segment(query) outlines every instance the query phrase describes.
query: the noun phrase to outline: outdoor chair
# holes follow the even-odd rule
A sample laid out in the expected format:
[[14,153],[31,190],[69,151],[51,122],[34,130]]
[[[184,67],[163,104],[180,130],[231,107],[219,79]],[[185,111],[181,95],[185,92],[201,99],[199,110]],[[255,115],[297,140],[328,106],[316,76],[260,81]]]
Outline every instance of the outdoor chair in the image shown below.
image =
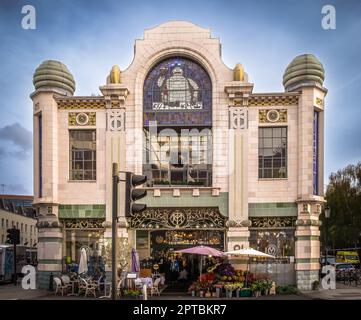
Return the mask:
[[89,282],[86,280],[82,278],[80,278],[79,287],[79,294],[82,292],[84,292],[84,296],[86,297],[90,294],[95,296],[93,297],[96,297],[96,284]]
[[70,291],[68,290],[73,288],[72,287],[72,286],[70,277],[67,275],[62,275],[61,278],[62,283],[66,288],[66,292]]
[[56,285],[55,291],[55,295],[58,295],[56,294],[61,293],[62,297],[63,296],[65,292],[66,294],[67,288],[67,286],[62,284],[62,282],[60,278],[56,277],[54,277],[54,281]]
[[159,286],[161,279],[162,278],[157,278],[152,285],[150,292],[152,297],[153,295],[154,294],[158,294],[159,297],[160,295]]

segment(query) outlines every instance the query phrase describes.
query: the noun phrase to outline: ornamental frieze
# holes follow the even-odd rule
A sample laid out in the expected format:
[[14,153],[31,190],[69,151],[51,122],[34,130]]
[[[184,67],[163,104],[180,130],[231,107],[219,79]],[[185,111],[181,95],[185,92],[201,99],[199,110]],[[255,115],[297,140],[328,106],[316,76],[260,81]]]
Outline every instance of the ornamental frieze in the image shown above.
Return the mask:
[[96,124],[96,113],[94,112],[69,112],[68,117],[68,125],[71,126],[95,126]]
[[65,97],[67,98],[60,97],[56,97],[55,99],[58,105],[58,109],[63,110],[67,110],[88,109],[105,109],[106,107],[106,102],[103,97],[88,97],[84,98],[74,97]]
[[226,229],[226,218],[220,213],[218,208],[214,207],[210,207],[208,208],[148,208],[141,213],[133,215],[130,219],[130,228],[137,229],[198,229],[202,228],[213,229]]
[[296,217],[252,217],[250,218],[251,222],[251,227],[254,228],[262,228],[267,229],[276,228],[295,227],[296,225]]
[[287,106],[298,105],[298,103],[299,95],[286,95],[278,96],[256,95],[252,95],[249,99],[248,104],[250,107],[259,106]]
[[66,229],[104,229],[103,223],[105,219],[93,219],[89,218],[91,219],[63,219],[62,221]]
[[287,122],[287,110],[285,109],[270,109],[272,110],[266,109],[261,109],[263,110],[259,110],[259,122],[262,123],[283,123]]

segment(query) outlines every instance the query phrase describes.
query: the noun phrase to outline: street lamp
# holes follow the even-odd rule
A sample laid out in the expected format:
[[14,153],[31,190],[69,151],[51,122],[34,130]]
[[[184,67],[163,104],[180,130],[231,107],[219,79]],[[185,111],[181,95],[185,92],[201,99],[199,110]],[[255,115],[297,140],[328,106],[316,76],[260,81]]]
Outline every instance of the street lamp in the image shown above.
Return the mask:
[[326,207],[325,210],[325,265],[329,264],[328,263],[328,256],[327,241],[328,225],[328,220],[330,217],[330,215],[331,211],[329,207]]

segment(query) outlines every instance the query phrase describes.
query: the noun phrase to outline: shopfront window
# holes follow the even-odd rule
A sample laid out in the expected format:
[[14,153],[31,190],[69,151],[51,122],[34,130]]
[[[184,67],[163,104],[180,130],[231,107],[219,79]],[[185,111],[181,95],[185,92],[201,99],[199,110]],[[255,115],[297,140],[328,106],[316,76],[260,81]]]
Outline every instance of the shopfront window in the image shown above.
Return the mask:
[[287,178],[287,127],[259,127],[259,178],[267,178],[271,179],[280,178]]
[[144,85],[144,115],[143,172],[148,178],[147,186],[160,185],[188,185],[211,186],[212,174],[212,87],[210,78],[204,68],[192,60],[181,57],[175,57],[164,60],[153,68],[147,76]]
[[287,258],[294,255],[294,229],[264,229],[260,230],[250,230],[250,247],[265,253],[270,254],[279,258]]
[[96,134],[95,130],[69,130],[70,144],[70,161],[69,165],[70,171],[70,180],[96,180]]

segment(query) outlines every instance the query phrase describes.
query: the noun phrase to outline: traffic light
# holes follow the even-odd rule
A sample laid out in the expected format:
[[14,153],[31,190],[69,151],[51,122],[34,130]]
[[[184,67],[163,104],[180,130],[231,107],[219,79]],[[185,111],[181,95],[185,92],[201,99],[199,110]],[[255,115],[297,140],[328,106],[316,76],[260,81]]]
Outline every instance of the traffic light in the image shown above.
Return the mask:
[[146,205],[142,204],[134,203],[135,201],[145,197],[147,194],[146,190],[139,189],[135,189],[136,186],[144,184],[147,180],[147,177],[144,175],[137,175],[130,172],[126,172],[126,183],[125,206],[125,217],[129,217],[136,213],[140,213],[146,209]]
[[7,241],[5,242],[12,244],[16,244],[14,245],[20,244],[20,230],[15,228],[11,229],[7,229]]

